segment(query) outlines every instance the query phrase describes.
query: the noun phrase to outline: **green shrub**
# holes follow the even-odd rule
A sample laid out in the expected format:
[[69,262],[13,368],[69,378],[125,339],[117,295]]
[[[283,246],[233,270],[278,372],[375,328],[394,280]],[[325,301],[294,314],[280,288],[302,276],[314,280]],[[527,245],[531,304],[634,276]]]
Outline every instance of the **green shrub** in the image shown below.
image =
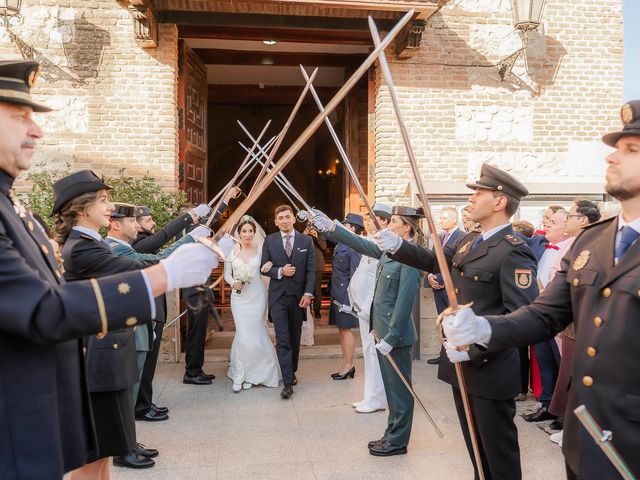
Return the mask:
[[[110,194],[111,201],[129,203],[139,206],[144,205],[149,207],[156,224],[160,227],[179,215],[179,207],[186,202],[186,195],[184,191],[166,192],[162,190],[153,177],[148,174],[141,178],[135,178],[125,175],[125,169],[121,169],[117,177],[104,177],[105,182],[112,187]],[[66,165],[66,169],[54,170],[35,169],[28,174],[26,178],[31,184],[31,191],[22,197],[22,201],[33,211],[39,214],[48,224],[51,229],[53,225],[52,211],[53,207],[53,182],[71,173],[70,165]]]

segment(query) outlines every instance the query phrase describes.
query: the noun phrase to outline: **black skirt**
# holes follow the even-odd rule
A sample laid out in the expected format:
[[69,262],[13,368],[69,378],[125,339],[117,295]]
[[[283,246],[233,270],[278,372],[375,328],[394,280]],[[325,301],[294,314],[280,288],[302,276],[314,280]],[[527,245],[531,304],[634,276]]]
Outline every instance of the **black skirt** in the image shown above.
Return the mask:
[[329,324],[335,325],[339,328],[346,329],[356,328],[359,326],[359,322],[358,318],[351,314],[343,312],[339,312],[339,307],[332,302],[330,306],[329,319]]
[[89,392],[97,439],[97,454],[90,455],[89,462],[95,461],[101,458],[126,455],[132,451],[136,443],[135,423],[133,394],[131,388],[112,392]]

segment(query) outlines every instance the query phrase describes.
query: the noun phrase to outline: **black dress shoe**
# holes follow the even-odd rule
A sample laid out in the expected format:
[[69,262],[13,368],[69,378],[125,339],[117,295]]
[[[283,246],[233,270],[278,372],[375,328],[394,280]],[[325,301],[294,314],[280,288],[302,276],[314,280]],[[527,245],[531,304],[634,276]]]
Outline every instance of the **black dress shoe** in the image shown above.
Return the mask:
[[214,380],[216,378],[214,374],[207,374],[203,372],[200,372],[199,376],[210,380]]
[[524,420],[528,422],[538,422],[548,420],[553,420],[557,418],[556,416],[549,413],[547,407],[541,407],[538,411],[523,416]]
[[291,385],[285,385],[283,389],[280,394],[281,398],[286,399],[290,398],[293,394],[293,389]]
[[343,374],[339,374],[335,376],[332,376],[333,380],[344,380],[350,377],[350,378],[354,378],[355,372],[355,367],[353,367],[345,373]]
[[169,418],[168,414],[164,413],[160,413],[150,409],[143,414],[136,413],[135,418],[136,420],[154,422],[168,420]]
[[113,464],[117,466],[137,469],[141,469],[153,467],[155,464],[154,460],[136,454],[133,452],[125,456],[113,457]]
[[151,409],[159,413],[169,414],[169,409],[166,407],[160,407],[156,405],[153,403],[151,403],[150,409]]
[[439,365],[439,357],[434,357],[436,358],[428,359],[427,362],[428,364],[433,365]]
[[385,437],[381,437],[380,439],[370,441],[369,443],[368,441],[368,448],[370,449],[374,447],[378,446],[384,442],[385,442]]
[[202,385],[208,385],[212,384],[212,380],[201,375],[195,376],[189,376],[185,374],[183,378],[183,383],[185,384]]
[[390,444],[388,441],[384,440],[384,441],[377,445],[372,446],[369,450],[369,454],[376,456],[389,456],[405,454],[407,453],[407,446],[398,446]]
[[563,418],[557,417],[549,426],[549,428],[552,430],[562,430],[563,428]]
[[142,456],[148,458],[154,458],[158,456],[160,452],[156,449],[147,449],[143,444],[137,443],[135,447],[134,448],[134,453],[139,456]]
[[296,376],[294,373],[293,377],[291,386],[292,385],[294,386],[298,384],[298,381]]

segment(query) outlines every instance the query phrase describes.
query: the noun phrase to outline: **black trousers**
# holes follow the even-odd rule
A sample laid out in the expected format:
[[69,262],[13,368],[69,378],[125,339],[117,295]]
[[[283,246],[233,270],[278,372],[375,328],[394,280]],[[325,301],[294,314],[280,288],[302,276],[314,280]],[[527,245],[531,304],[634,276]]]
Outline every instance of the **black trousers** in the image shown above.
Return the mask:
[[539,400],[543,407],[549,407],[553,394],[559,371],[560,363],[560,353],[556,342],[553,338],[534,345],[535,352],[540,372],[542,391]]
[[207,324],[208,326],[208,307],[207,300],[203,295],[202,289],[199,290],[193,289],[185,289],[183,297],[187,303],[188,309],[187,315],[188,321],[188,328],[185,346],[185,374],[192,377],[200,375],[203,371],[204,358]]
[[520,393],[527,394],[529,390],[529,370],[530,366],[529,355],[529,347],[522,347],[518,348],[520,363],[520,378],[521,382]]
[[[520,460],[520,453],[518,441],[518,433],[514,421],[516,409],[514,400],[493,400],[469,395],[469,401],[475,427],[484,474],[486,480],[518,480],[522,479]],[[452,387],[454,400],[462,431],[468,451],[474,467],[475,479],[479,479],[460,391],[457,387]]]
[[321,310],[322,290],[322,278],[323,272],[318,270],[315,274],[314,298],[313,303],[313,311],[315,315],[320,315]]
[[293,374],[297,371],[298,365],[302,324],[304,317],[304,310],[299,307],[299,299],[294,295],[283,295],[271,305],[269,313],[274,326],[276,341],[276,350],[284,385],[290,385],[293,381]]

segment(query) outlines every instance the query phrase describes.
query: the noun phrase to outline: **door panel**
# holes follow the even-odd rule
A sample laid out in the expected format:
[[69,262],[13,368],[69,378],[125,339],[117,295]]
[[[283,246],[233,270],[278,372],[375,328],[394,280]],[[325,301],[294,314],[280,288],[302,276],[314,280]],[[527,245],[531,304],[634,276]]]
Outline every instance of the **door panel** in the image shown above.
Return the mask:
[[207,203],[207,141],[206,137],[207,127],[207,80],[206,67],[200,59],[181,39],[179,45],[178,110],[179,144],[179,185],[187,194],[189,202],[194,204]]

